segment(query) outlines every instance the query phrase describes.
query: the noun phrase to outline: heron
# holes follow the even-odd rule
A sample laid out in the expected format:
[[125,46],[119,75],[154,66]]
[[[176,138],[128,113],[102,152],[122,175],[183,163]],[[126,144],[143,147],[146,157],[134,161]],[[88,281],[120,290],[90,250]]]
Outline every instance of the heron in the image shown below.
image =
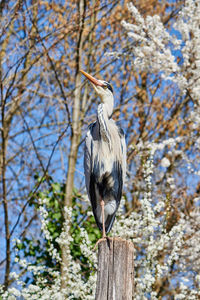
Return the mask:
[[122,195],[122,189],[124,184],[126,173],[126,145],[124,132],[116,123],[112,118],[114,105],[113,88],[107,81],[98,80],[89,74],[82,70],[79,71],[90,81],[97,94],[100,98],[101,102],[98,106],[97,111],[96,121],[90,125],[85,139],[84,160],[84,170],[86,187],[89,199],[91,203],[93,214],[98,227],[102,233],[102,238],[105,239],[112,228]]

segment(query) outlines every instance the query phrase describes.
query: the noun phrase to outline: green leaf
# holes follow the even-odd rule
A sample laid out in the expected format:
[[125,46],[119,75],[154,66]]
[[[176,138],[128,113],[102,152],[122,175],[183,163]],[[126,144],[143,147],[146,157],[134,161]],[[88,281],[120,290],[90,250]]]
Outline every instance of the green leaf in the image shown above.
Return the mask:
[[52,183],[52,186],[53,192],[59,192],[60,190],[60,184],[58,183]]

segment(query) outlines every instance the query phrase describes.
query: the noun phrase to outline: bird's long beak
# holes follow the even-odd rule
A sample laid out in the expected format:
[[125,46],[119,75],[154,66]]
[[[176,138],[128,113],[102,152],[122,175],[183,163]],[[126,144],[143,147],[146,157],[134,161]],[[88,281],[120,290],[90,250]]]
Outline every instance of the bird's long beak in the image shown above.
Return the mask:
[[81,73],[95,85],[98,86],[104,87],[105,85],[101,82],[86,72],[82,70],[80,70]]

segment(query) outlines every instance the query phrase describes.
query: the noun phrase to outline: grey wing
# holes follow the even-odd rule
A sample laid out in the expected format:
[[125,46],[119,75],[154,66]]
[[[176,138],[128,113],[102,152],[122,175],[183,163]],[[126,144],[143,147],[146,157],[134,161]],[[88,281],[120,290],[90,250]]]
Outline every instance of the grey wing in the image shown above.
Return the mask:
[[[120,138],[120,142],[121,146],[122,154],[121,169],[120,167],[117,163],[115,167],[116,172],[118,175],[118,189],[117,189],[115,198],[117,203],[117,207],[115,213],[111,215],[109,215],[106,221],[105,225],[106,229],[106,233],[108,233],[111,229],[113,225],[118,207],[119,207],[122,193],[122,189],[125,182],[126,176],[126,162],[127,154],[126,156],[127,151],[125,137],[125,135],[122,129],[118,126],[118,130]],[[123,176],[120,176],[120,172],[121,174]],[[120,183],[121,181],[121,185]]]
[[102,225],[99,221],[96,212],[97,203],[96,194],[96,190],[95,192],[96,187],[95,182],[96,182],[93,171],[93,161],[92,163],[93,157],[93,142],[94,144],[93,137],[93,129],[95,125],[95,123],[94,123],[90,125],[89,130],[87,133],[85,140],[84,160],[84,167],[85,179],[86,187],[89,199],[91,203],[94,216],[95,219],[98,226],[101,231],[102,229]]

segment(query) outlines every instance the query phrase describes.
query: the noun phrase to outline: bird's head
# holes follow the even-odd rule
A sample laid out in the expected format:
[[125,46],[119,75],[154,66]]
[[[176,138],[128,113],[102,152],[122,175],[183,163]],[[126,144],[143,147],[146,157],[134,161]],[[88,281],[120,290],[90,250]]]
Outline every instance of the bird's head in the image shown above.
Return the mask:
[[102,102],[105,103],[110,100],[111,102],[113,99],[113,91],[112,87],[108,82],[100,80],[98,80],[89,74],[82,70],[80,70],[81,73],[88,79],[89,79],[92,84],[92,85],[96,92],[99,96],[100,97]]

